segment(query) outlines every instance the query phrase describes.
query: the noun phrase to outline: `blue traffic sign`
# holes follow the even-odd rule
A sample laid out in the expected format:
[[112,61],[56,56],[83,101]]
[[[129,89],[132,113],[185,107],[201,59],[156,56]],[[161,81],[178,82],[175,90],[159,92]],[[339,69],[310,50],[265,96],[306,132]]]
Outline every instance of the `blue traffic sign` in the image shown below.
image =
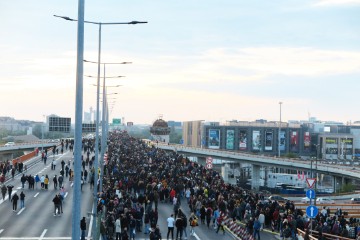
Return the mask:
[[184,144],[184,140],[182,138],[180,141],[180,144]]
[[311,205],[306,208],[306,213],[309,218],[315,218],[317,216],[318,212],[318,208],[315,206]]
[[308,197],[310,199],[315,199],[316,193],[315,195],[315,190],[311,189],[308,189],[306,192],[306,197]]

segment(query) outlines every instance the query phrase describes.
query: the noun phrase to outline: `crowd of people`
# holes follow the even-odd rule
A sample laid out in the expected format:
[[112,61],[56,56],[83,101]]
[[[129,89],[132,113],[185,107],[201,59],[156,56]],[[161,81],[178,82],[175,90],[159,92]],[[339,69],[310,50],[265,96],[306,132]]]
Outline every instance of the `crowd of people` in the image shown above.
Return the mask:
[[[209,228],[213,228],[218,232],[223,229],[223,214],[245,225],[248,232],[256,239],[260,239],[260,232],[265,228],[274,231],[278,231],[283,239],[296,239],[297,228],[304,230],[312,229],[320,233],[319,239],[325,239],[323,232],[355,239],[360,233],[359,223],[354,218],[347,219],[339,212],[332,215],[323,211],[311,221],[301,209],[296,207],[294,202],[288,201],[282,204],[276,201],[269,201],[262,193],[246,190],[234,185],[226,184],[216,171],[206,169],[200,165],[175,152],[166,152],[130,136],[125,132],[113,132],[109,134],[108,149],[108,160],[104,170],[103,191],[99,193],[98,212],[106,211],[102,227],[102,235],[111,237],[126,233],[130,239],[135,239],[136,232],[140,231],[144,228],[145,233],[157,232],[151,239],[160,239],[161,234],[168,238],[173,235],[174,227],[176,227],[176,237],[187,237],[186,228],[190,227],[192,235],[197,225],[202,224]],[[172,217],[174,221],[167,219],[168,233],[160,233],[158,220],[158,202],[169,202],[173,205],[174,213]],[[192,213],[188,217],[180,207],[182,201],[187,203]]]

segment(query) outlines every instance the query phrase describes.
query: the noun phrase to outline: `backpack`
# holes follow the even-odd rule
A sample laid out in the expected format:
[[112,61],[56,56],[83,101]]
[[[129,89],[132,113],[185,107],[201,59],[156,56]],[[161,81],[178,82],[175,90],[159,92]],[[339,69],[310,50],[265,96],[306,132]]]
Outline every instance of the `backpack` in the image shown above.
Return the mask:
[[198,226],[197,220],[195,217],[191,222],[191,226]]

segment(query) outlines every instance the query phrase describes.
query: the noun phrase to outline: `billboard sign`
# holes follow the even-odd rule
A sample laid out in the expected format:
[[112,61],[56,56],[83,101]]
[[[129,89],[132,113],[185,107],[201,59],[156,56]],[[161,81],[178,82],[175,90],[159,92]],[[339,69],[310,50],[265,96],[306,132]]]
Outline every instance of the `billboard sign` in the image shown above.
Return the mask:
[[299,143],[298,131],[296,131],[292,130],[291,132],[290,145],[290,149],[292,152],[296,152],[298,151]]
[[304,135],[304,150],[310,150],[311,140],[310,134],[309,132],[305,132]]
[[69,133],[71,129],[71,118],[66,118],[54,116],[50,116],[48,119],[49,123],[49,132],[62,132]]
[[235,149],[234,148],[234,137],[235,131],[233,130],[227,130],[226,133],[226,149],[231,150]]
[[121,123],[121,119],[115,118],[112,120],[113,125],[120,125]]
[[269,130],[270,131],[266,131],[265,134],[265,150],[270,151],[272,151],[273,147],[272,144],[273,146],[273,132]]
[[261,135],[259,130],[253,130],[252,139],[252,149],[255,150],[260,150],[261,148]]
[[207,147],[214,149],[219,149],[220,147],[220,130],[218,129],[209,129],[209,146]]
[[280,131],[280,151],[285,151],[286,147],[286,142],[285,131]]
[[239,149],[242,150],[246,150],[247,148],[247,132],[245,130],[241,130],[239,134]]

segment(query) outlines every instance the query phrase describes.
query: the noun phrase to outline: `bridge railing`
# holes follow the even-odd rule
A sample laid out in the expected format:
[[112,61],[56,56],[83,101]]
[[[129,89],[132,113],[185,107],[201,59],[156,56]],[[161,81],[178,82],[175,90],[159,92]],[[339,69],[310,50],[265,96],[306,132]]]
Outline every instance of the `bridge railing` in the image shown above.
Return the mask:
[[42,142],[41,140],[37,141],[25,142],[15,143],[14,145],[10,146],[5,146],[5,144],[0,145],[0,148],[12,148],[18,146],[34,145],[37,144],[52,144],[56,145],[59,143],[57,142],[53,142],[50,140],[44,139]]

